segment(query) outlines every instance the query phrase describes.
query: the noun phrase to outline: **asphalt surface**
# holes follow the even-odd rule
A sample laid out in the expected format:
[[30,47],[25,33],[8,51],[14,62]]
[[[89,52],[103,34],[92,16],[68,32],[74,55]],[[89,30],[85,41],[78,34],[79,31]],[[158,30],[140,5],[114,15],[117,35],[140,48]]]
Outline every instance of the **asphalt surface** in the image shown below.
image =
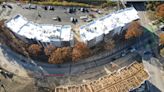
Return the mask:
[[[4,18],[8,19],[18,14],[20,14],[27,18],[27,20],[37,23],[43,24],[47,24],[62,25],[70,25],[74,26],[74,25],[70,20],[71,17],[73,17],[77,19],[78,19],[78,23],[76,24],[81,25],[83,25],[81,24],[87,23],[80,19],[81,16],[85,16],[85,15],[89,16],[89,14],[92,14],[98,17],[98,16],[102,16],[101,15],[88,9],[89,12],[82,12],[79,10],[81,7],[74,7],[75,8],[76,8],[76,12],[74,13],[69,13],[68,14],[67,9],[72,8],[72,7],[68,7],[54,6],[55,10],[54,11],[52,10],[44,10],[41,5],[37,5],[37,9],[23,9],[23,7],[25,7],[29,4],[23,4],[20,6],[17,5],[12,3],[8,3],[11,5],[12,5],[13,9],[5,8],[4,10],[1,5],[0,10],[0,16]],[[58,15],[61,19],[61,22],[53,20],[54,17],[55,19]],[[41,16],[38,16],[39,15]]]
[[[121,57],[121,55],[123,51],[127,51],[127,48],[133,46],[135,46],[137,50],[137,52],[142,54],[145,49],[140,48],[142,47],[146,44],[149,39],[150,35],[146,35],[146,36],[141,37],[139,43],[137,42],[135,42],[131,44],[121,48],[118,50],[114,51],[111,53],[102,54],[101,56],[95,58],[91,58],[79,63],[73,64],[72,64],[52,65],[39,62],[35,62],[31,60],[21,56],[7,48],[7,47],[1,45],[2,50],[3,48],[3,53],[9,62],[9,63],[14,62],[11,66],[20,65],[19,67],[32,71],[33,71],[33,75],[36,77],[40,77],[44,75],[55,74],[59,74],[70,75],[79,74],[88,70],[92,71],[101,66],[105,66],[107,67],[112,61],[113,63],[112,59],[113,57],[117,57],[116,59],[122,58]],[[55,7],[55,11],[46,11],[40,8],[37,10],[32,10],[22,9],[21,7],[17,6],[15,6],[15,9],[4,9],[0,8],[0,17],[3,18],[7,18],[7,19],[17,14],[20,14],[26,17],[27,17],[28,20],[38,23],[45,24],[66,25],[64,24],[75,25],[70,22],[70,17],[71,17],[80,18],[78,17],[88,14],[86,13],[82,13],[79,11],[75,14],[71,14],[63,13],[66,11],[67,7]],[[160,89],[162,91],[164,91],[163,87],[164,83],[163,73],[160,68],[161,68],[161,66],[156,59],[152,59],[147,61],[144,60],[143,62],[145,66],[150,73],[151,77],[150,78],[150,82]],[[145,27],[147,27],[147,25],[150,21],[147,19],[145,11],[139,11],[139,15],[141,19],[141,24]],[[57,16],[59,16],[62,18],[62,22],[58,22],[51,19]],[[118,65],[121,65],[128,64],[129,63],[125,62]],[[107,70],[105,69],[101,67],[99,70]],[[41,16],[39,19],[38,14],[38,12]],[[82,24],[84,23],[82,21],[78,21]],[[143,5],[141,4],[136,7],[139,7]],[[13,68],[8,69],[12,71]],[[129,52],[128,50],[128,54],[132,54]],[[125,57],[128,56],[127,54]],[[93,77],[95,77],[94,74]],[[116,62],[119,63],[121,62]],[[142,43],[141,41],[142,39]],[[23,59],[23,63],[22,61]]]
[[[40,72],[46,75],[47,74],[62,74],[66,75],[75,74],[85,71],[85,70],[100,66],[102,66],[111,62],[112,62],[112,58],[117,57],[116,59],[121,57],[122,52],[126,50],[127,50],[127,48],[132,46],[136,46],[136,48],[139,48],[143,46],[149,39],[149,35],[146,35],[139,39],[142,39],[142,42],[138,44],[138,42],[134,42],[130,45],[126,45],[126,46],[121,48],[118,50],[114,51],[111,53],[107,53],[103,54],[97,58],[89,59],[88,60],[90,61],[86,61],[78,63],[73,64],[69,63],[70,64],[65,64],[55,65],[49,64],[38,62],[31,61],[29,58],[29,60],[24,57],[21,56],[10,50],[10,49],[3,46],[1,46],[4,50],[4,52],[3,52],[6,56],[7,58],[8,56],[8,60],[11,61],[13,60],[17,62],[18,64],[23,66],[24,68],[35,72],[35,74],[41,75],[40,74]],[[24,61],[26,62],[22,62],[22,60]],[[126,51],[129,53],[131,52]]]
[[[21,56],[16,54],[8,49],[6,49],[7,55],[10,55],[7,57],[10,57],[9,60],[12,60],[13,58],[20,64],[25,68],[31,70],[37,70],[37,72],[41,72],[41,71],[45,73],[46,74],[51,74],[58,73],[58,71],[65,74],[74,74],[80,71],[82,71],[91,68],[107,64],[108,63],[112,62],[111,59],[112,58],[118,56],[116,57],[120,57],[120,56],[124,50],[131,46],[126,46],[118,50],[114,51],[111,53],[107,53],[93,59],[92,56],[90,59],[86,60],[84,60],[84,62],[73,64],[72,64],[52,65],[39,62],[35,62],[24,58],[24,57]],[[61,24],[59,23],[68,24],[66,23],[71,24],[73,23],[69,22],[69,18],[73,16],[78,18],[81,16],[86,15],[86,13],[83,13],[79,11],[78,10],[77,14],[69,14],[65,13],[68,7],[55,7],[55,11],[46,11],[40,7],[36,10],[23,9],[24,6],[22,4],[22,7],[18,6],[14,4],[15,5],[13,5],[15,9],[1,9],[1,16],[6,16],[9,18],[17,14],[20,14],[26,17],[30,20],[38,23],[51,24]],[[65,21],[59,22],[54,21],[51,19],[55,16],[59,16]],[[38,18],[38,13],[41,14],[41,18]],[[147,37],[142,37],[141,40],[143,40]],[[138,43],[135,45],[139,46]],[[141,21],[144,25],[145,23]],[[54,71],[51,70],[54,69]],[[15,58],[18,57],[20,58]],[[21,62],[24,61],[26,62]],[[40,66],[39,68],[37,67]],[[141,15],[142,17],[142,14]],[[12,53],[14,54],[11,54]]]

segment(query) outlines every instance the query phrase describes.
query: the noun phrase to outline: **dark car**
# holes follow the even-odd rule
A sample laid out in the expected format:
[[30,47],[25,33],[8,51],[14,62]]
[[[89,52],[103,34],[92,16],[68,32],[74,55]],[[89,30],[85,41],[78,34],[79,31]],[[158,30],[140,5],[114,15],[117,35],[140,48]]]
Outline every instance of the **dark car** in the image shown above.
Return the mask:
[[44,10],[48,10],[48,7],[47,6],[43,6],[42,7]]
[[113,57],[112,59],[111,57],[111,61],[115,61],[117,59]]
[[80,11],[83,12],[88,12],[90,11],[86,8],[80,8]]
[[2,8],[6,8],[6,5],[2,5]]
[[133,47],[129,47],[127,50],[131,52],[133,52],[137,50]]
[[11,5],[7,4],[6,6],[11,9],[13,9],[13,7]]
[[76,11],[76,9],[74,8],[68,8],[67,11],[69,13],[75,13]]
[[144,51],[144,55],[151,55],[153,53],[149,51]]
[[57,19],[60,23],[61,22],[61,18],[58,16],[57,15]]
[[55,10],[54,6],[49,6],[49,10],[55,11],[53,10]]

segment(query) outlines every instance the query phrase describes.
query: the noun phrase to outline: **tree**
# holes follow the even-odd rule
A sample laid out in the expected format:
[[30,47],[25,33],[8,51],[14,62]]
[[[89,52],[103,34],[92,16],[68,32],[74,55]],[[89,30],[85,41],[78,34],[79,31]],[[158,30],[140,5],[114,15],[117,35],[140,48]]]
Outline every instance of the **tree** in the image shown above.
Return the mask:
[[44,51],[45,55],[50,56],[51,53],[55,50],[56,50],[56,47],[51,45],[48,45],[45,49],[44,47]]
[[106,50],[111,50],[115,47],[115,43],[114,40],[110,39],[111,40],[107,40],[105,43],[104,48]]
[[164,45],[164,33],[162,33],[159,35],[160,39],[160,44],[163,45]]
[[38,56],[40,54],[42,46],[41,46],[37,44],[33,44],[29,46],[28,49],[29,54],[32,56],[35,55],[33,56]]
[[142,33],[142,32],[140,24],[136,21],[132,21],[134,22],[131,22],[129,26],[125,35],[125,39],[129,39],[133,37],[137,37],[141,35]]
[[156,10],[156,14],[159,18],[160,17],[164,18],[164,4],[160,4],[162,5],[158,5]]
[[51,53],[49,58],[48,61],[50,63],[54,64],[58,64],[62,63],[67,60],[70,60],[72,55],[71,56],[72,52],[71,54],[72,50],[70,47],[64,47],[62,48],[58,48]]
[[79,43],[76,43],[73,49],[72,54],[72,59],[75,63],[76,62],[81,59],[84,58],[85,58],[89,56],[91,51],[90,50],[87,46],[87,45],[81,42],[77,42]]

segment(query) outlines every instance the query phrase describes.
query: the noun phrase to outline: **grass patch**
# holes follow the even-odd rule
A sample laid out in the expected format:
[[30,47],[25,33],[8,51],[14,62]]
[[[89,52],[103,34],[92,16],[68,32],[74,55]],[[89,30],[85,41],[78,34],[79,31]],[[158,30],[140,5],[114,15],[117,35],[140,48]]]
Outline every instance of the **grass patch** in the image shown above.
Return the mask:
[[117,2],[109,1],[107,2],[102,4],[101,7],[103,8],[111,6],[116,6],[117,4]]
[[94,7],[94,6],[87,4],[74,2],[69,2],[63,1],[65,2],[60,2],[54,1],[56,2],[34,2],[34,4],[44,5],[48,5],[61,6],[73,6],[86,7]]

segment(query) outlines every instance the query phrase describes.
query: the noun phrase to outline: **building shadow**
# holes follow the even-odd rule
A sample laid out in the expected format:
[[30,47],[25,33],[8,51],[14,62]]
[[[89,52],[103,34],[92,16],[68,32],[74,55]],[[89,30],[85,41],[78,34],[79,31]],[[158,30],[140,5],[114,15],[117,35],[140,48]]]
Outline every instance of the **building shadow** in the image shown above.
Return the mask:
[[133,7],[138,11],[145,11],[146,9],[146,2],[144,1],[135,1],[137,2],[131,1],[133,2],[127,2],[126,6],[129,7],[133,6],[131,7]]
[[133,90],[129,91],[130,92],[163,92],[153,84],[147,80],[142,84],[140,85],[141,86]]

